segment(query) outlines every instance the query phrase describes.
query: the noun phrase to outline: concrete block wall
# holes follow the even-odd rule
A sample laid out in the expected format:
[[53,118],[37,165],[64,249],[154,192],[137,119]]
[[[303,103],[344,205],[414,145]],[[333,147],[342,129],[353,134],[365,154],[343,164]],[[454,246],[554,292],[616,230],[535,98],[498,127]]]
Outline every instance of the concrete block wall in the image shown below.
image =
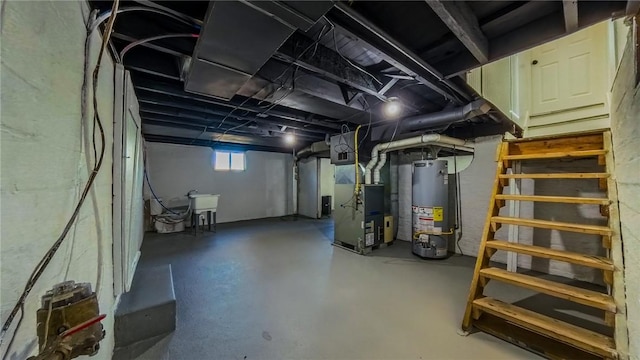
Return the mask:
[[[90,145],[91,117],[83,124],[81,116],[81,86],[83,81],[84,48],[89,7],[84,1],[50,1],[46,2],[6,1],[2,3],[1,34],[1,61],[0,178],[0,236],[1,240],[0,263],[0,318],[5,321],[35,266],[61,233],[72,213],[90,173],[93,152]],[[107,314],[104,324],[106,336],[95,359],[111,359],[113,344],[113,310],[114,306],[112,248],[112,171],[113,65],[107,54],[103,60],[98,89],[99,108],[107,140],[104,164],[71,231],[27,299],[23,321],[11,349],[7,351],[9,340],[16,328],[16,319],[3,342],[0,351],[4,359],[21,360],[37,353],[36,311],[40,306],[40,297],[56,283],[66,280],[91,283],[98,294],[101,312]],[[96,31],[91,38],[91,65],[95,64],[101,39]]]
[[624,276],[625,280],[627,304],[627,319],[630,343],[629,351],[631,359],[636,360],[640,359],[640,87],[636,82],[636,75],[634,68],[636,58],[634,42],[628,41],[612,88],[612,132],[615,161],[615,175],[617,182],[618,195],[625,268]]
[[187,204],[186,193],[194,188],[201,193],[220,194],[217,216],[218,223],[288,215],[293,213],[292,186],[292,177],[293,156],[288,154],[250,151],[246,152],[246,170],[241,172],[225,171],[214,171],[212,161],[214,153],[212,148],[170,144],[146,143],[148,175],[155,192],[169,207]]

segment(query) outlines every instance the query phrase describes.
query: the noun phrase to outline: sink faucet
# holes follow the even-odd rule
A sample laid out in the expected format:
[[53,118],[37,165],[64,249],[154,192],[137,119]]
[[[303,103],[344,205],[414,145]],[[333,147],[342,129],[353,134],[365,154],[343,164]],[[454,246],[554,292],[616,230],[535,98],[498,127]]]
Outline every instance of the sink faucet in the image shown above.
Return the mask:
[[192,189],[194,190],[190,190],[187,194],[188,197],[194,193],[198,193],[198,190]]

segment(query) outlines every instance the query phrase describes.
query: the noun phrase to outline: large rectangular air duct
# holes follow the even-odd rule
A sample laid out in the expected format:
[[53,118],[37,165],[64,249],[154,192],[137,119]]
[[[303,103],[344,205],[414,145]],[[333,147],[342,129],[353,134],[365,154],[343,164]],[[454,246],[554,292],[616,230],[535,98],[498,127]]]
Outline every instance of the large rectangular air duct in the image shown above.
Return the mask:
[[211,1],[185,80],[185,91],[227,99],[231,99],[242,87],[271,57],[286,40],[292,34],[298,29],[307,30],[333,6],[333,2],[307,1]]

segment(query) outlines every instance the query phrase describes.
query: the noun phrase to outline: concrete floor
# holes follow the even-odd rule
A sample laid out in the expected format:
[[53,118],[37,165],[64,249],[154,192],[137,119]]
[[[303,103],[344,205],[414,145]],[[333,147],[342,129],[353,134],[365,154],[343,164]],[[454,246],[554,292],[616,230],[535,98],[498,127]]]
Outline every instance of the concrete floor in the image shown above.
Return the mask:
[[[217,234],[206,233],[195,238],[192,234],[146,234],[140,266],[172,264],[178,312],[177,330],[141,355],[139,359],[473,359],[539,359],[537,355],[483,333],[462,337],[457,335],[473,270],[474,258],[456,256],[440,261],[425,261],[412,256],[408,244],[400,241],[390,247],[362,256],[331,246],[333,231],[331,220],[307,220],[289,221],[270,219],[219,225]],[[527,298],[527,292],[495,289],[515,301]]]

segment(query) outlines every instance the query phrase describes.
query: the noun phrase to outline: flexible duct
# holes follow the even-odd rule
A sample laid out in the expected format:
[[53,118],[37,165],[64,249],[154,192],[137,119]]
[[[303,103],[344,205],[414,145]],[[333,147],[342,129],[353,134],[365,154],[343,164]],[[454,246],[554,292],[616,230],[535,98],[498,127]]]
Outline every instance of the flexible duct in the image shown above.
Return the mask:
[[476,100],[464,106],[438,112],[410,117],[402,120],[401,124],[403,131],[413,131],[428,128],[438,127],[465,120],[481,115],[485,114],[491,109],[491,105],[487,101],[480,99],[481,100]]
[[304,148],[303,148],[296,153],[295,159],[296,161],[300,159],[305,158],[314,154],[322,152],[327,151],[330,149],[329,145],[324,141],[321,141],[313,143],[312,144]]
[[372,169],[374,174],[374,182],[377,184],[380,180],[380,171],[386,162],[386,152],[391,151],[420,146],[429,145],[436,145],[446,147],[455,147],[459,149],[469,150],[473,150],[472,148],[463,146],[467,143],[463,140],[437,134],[430,134],[384,143],[380,143],[375,146],[371,153],[371,159],[365,168],[365,184],[372,184]]

